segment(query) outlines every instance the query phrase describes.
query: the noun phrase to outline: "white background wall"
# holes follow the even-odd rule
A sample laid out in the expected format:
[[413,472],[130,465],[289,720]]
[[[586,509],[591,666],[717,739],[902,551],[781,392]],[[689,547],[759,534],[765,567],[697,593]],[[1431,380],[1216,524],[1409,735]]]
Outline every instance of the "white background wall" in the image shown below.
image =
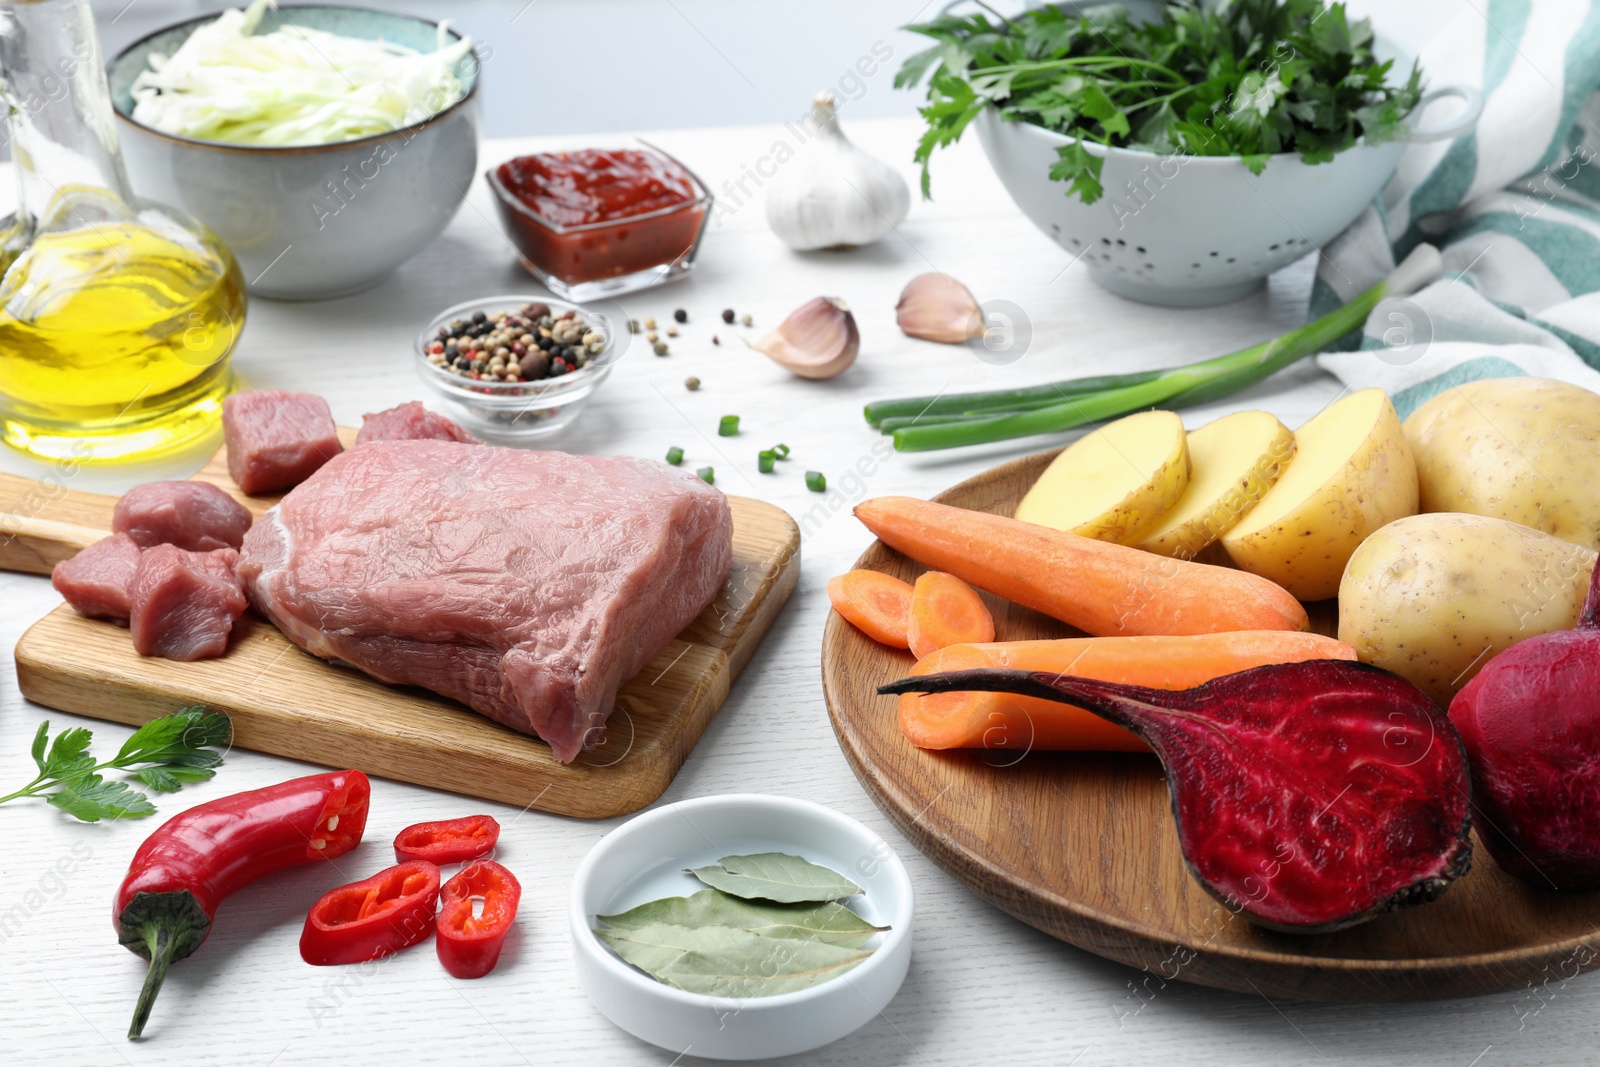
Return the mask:
[[[780,122],[801,113],[815,90],[832,86],[857,117],[912,114],[921,94],[892,90],[893,72],[924,40],[897,27],[935,15],[946,0],[331,0],[451,20],[458,27],[493,46],[493,57],[485,67],[486,134],[491,137]],[[93,0],[107,59],[146,34],[206,12],[244,5],[236,0]],[[1482,0],[1349,0],[1351,13],[1373,17],[1381,32],[1415,50],[1444,19]],[[892,48],[895,57],[869,79],[842,82],[877,40]],[[1013,0],[996,5],[1012,11],[1023,6]]]

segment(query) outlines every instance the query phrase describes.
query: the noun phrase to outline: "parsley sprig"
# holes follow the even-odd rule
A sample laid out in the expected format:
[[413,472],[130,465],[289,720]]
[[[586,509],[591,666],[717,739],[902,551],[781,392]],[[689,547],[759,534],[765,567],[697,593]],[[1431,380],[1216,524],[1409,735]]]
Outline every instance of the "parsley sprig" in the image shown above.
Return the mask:
[[930,193],[929,164],[934,151],[957,141],[974,118],[992,104],[1006,120],[1027,122],[1079,138],[1061,148],[1049,174],[1088,204],[1101,198],[1101,159],[1085,148],[1084,141],[1178,155],[1237,156],[1258,175],[1272,154],[1297,151],[1306,163],[1324,163],[1362,139],[1372,144],[1402,136],[1405,118],[1421,97],[1421,73],[1414,67],[1404,84],[1388,84],[1391,62],[1375,59],[1370,22],[1348,19],[1344,5],[1316,0],[1226,0],[1208,7],[1196,0],[1169,0],[1159,20],[1135,24],[1120,5],[1108,4],[1072,16],[1050,5],[1008,19],[994,12],[944,16],[908,28],[938,42],[908,59],[895,78],[896,88],[912,87],[928,79],[928,105],[920,111],[929,125],[916,149],[925,197]]
[[0,797],[1,803],[24,797],[43,797],[48,803],[82,821],[95,822],[103,818],[139,818],[156,811],[146,794],[121,781],[106,781],[100,772],[111,770],[129,771],[140,784],[156,792],[175,792],[184,785],[209,780],[225,755],[216,748],[228,744],[232,726],[227,716],[196,706],[151,721],[138,728],[111,760],[99,761],[88,751],[93,732],[83,727],[68,728],[50,741],[48,721],[42,722],[33,740],[32,753],[39,776],[19,790]]

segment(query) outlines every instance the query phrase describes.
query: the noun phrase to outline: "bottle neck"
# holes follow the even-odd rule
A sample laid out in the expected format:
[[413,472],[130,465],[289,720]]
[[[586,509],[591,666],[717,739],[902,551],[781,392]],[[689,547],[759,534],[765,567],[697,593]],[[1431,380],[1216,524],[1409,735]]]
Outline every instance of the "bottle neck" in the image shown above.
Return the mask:
[[130,198],[114,125],[109,88],[88,0],[0,0],[0,95],[9,109],[8,125],[9,145],[19,180],[18,221],[36,225],[74,226],[90,222],[124,206]]

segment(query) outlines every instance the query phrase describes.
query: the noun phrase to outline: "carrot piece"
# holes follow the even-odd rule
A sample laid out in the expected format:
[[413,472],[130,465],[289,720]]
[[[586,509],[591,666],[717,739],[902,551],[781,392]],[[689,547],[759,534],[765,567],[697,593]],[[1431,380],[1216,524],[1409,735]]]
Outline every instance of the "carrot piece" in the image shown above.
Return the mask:
[[857,569],[831,579],[827,584],[827,592],[834,609],[845,619],[868,636],[883,644],[902,649],[908,648],[908,622],[913,599],[913,588],[910,584],[886,574],[868,569]]
[[919,660],[949,645],[991,642],[995,635],[993,618],[975,589],[953,575],[939,571],[927,571],[914,584],[907,635],[909,648]]
[[1304,608],[1290,593],[1269,580],[1243,571],[1166,557],[1000,516],[904,497],[879,497],[862,502],[853,513],[887,545],[932,568],[949,572],[977,587],[1049,615],[1094,636],[1189,635],[1240,630],[1306,630],[1310,624]]
[[[1170,637],[1146,636],[1063,639],[949,646],[918,662],[911,673],[918,676],[956,670],[992,668],[1044,671],[1166,690],[1187,689],[1225,675],[1264,665],[1322,659],[1356,660],[1356,650],[1343,642],[1313,633],[1273,630]],[[989,692],[954,692],[934,695],[904,694],[897,699],[901,731],[913,745],[927,749],[980,748],[1033,750],[1149,751],[1142,739],[1081,708],[1044,699]]]

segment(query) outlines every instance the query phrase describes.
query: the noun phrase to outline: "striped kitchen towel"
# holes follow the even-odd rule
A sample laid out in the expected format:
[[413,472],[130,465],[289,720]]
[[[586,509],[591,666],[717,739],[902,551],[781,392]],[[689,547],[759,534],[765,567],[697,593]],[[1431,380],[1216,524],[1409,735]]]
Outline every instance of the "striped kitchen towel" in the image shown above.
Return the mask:
[[1442,250],[1445,277],[1416,295],[1379,304],[1348,351],[1323,353],[1317,362],[1353,389],[1380,385],[1394,397],[1402,417],[1440,390],[1465,381],[1520,373],[1562,379],[1600,392],[1600,96],[1600,0],[1487,0],[1471,4],[1419,56],[1429,85],[1466,84],[1482,89],[1485,109],[1475,129],[1450,141],[1411,145],[1394,177],[1369,210],[1323,251],[1312,296],[1312,315],[1320,315],[1381,278],[1417,244],[1428,241]]

